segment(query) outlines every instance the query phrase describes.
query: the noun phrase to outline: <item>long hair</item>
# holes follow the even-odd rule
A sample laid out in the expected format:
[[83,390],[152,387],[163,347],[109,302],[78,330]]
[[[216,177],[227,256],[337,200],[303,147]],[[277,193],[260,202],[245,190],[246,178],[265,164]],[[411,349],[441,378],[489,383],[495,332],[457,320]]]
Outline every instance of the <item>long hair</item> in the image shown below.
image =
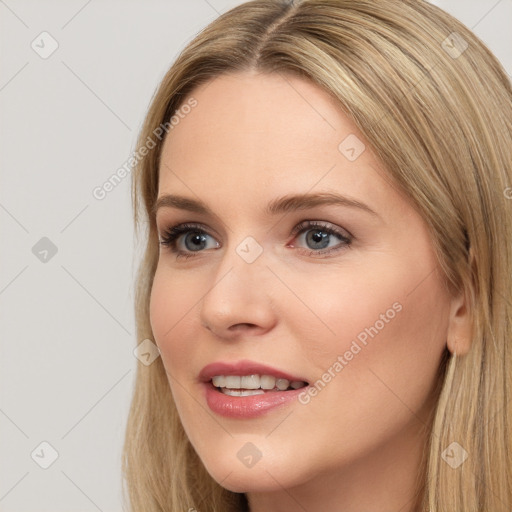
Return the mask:
[[[158,240],[153,209],[158,190],[160,156],[165,133],[172,131],[195,87],[223,74],[252,70],[306,78],[330,93],[369,141],[393,182],[408,195],[428,226],[437,257],[450,289],[466,293],[472,321],[471,347],[466,354],[450,353],[438,383],[440,389],[426,451],[422,509],[431,512],[502,512],[512,510],[512,151],[512,85],[502,66],[482,42],[459,21],[424,0],[254,0],[241,5],[218,17],[186,46],[163,79],[152,100],[138,142],[136,163],[133,170],[134,225],[145,250],[137,275],[135,306],[138,341],[153,338],[149,317],[149,298],[158,258]],[[123,473],[130,509],[135,512],[180,511],[237,512],[248,509],[245,495],[228,491],[215,482],[206,471],[183,431],[160,357],[151,366],[138,365],[134,393],[127,425],[123,456]],[[468,457],[457,467],[449,463],[454,449]]]

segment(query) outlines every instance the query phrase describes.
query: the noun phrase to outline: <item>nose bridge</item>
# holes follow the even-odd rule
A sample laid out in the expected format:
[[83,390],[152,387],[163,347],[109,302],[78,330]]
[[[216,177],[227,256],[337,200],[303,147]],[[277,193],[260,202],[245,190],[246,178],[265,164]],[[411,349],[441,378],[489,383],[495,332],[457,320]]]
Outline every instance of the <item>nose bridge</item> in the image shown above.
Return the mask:
[[272,320],[272,300],[265,285],[270,273],[267,267],[263,246],[252,236],[247,236],[240,242],[229,246],[223,254],[221,262],[218,264],[210,290],[203,299],[201,309],[201,318],[203,325],[220,334],[226,334],[231,326],[238,324],[249,324],[261,327],[268,327]]
[[[266,266],[267,260],[264,249],[263,244],[258,242],[253,236],[237,237],[236,233],[232,232],[231,236],[232,240],[226,246],[220,262],[217,269],[215,283],[224,276],[232,281],[235,278],[242,281],[242,285],[253,281],[257,282],[261,282],[265,275],[269,272]],[[233,287],[233,281],[228,285]]]

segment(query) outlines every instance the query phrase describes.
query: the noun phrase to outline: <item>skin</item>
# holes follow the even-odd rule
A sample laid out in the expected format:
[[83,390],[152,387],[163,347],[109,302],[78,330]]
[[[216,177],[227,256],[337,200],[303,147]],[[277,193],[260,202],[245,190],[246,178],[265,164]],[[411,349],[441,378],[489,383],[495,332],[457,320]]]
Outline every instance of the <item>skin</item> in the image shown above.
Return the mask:
[[[169,227],[185,222],[200,223],[207,231],[205,248],[193,253],[194,243],[177,240],[178,248],[194,255],[181,260],[167,247],[161,247],[150,303],[151,322],[180,418],[190,440],[211,476],[229,490],[247,493],[252,512],[273,512],[294,510],[360,512],[414,511],[418,509],[418,480],[429,415],[435,404],[433,391],[442,352],[458,340],[460,352],[467,334],[468,318],[463,297],[448,294],[425,222],[404,194],[393,184],[361,133],[327,93],[310,82],[291,76],[245,72],[216,78],[192,92],[199,104],[167,135],[161,157],[159,195],[173,193],[204,201],[215,212],[213,217],[167,207],[157,210],[156,221],[160,238]],[[311,384],[321,377],[364,329],[374,325],[397,302],[402,308],[306,406],[297,401],[255,419],[224,418],[209,410],[197,375],[206,364],[216,361],[255,360],[306,378]],[[263,208],[275,197],[306,192],[337,192],[367,204],[377,215],[353,207],[328,205],[271,216],[263,215]],[[342,248],[329,254],[314,255],[317,246],[309,237],[322,228],[306,227],[302,234],[291,235],[292,229],[304,220],[322,221],[353,237],[350,247],[331,234],[328,248]],[[355,161],[349,161],[337,146],[351,133],[367,146]],[[249,265],[235,250],[248,235],[256,240],[264,252]],[[261,451],[262,458],[250,469],[240,462],[236,453],[249,441]]]

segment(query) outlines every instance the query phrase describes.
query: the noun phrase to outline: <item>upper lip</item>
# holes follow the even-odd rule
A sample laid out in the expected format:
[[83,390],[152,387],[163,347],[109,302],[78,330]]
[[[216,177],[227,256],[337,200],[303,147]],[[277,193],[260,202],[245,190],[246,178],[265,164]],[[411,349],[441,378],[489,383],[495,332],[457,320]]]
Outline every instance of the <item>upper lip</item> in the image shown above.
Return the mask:
[[299,376],[295,376],[282,370],[274,368],[268,365],[248,360],[241,360],[233,362],[223,362],[219,361],[206,365],[200,372],[199,377],[202,382],[208,382],[215,376],[222,376],[233,375],[241,376],[252,375],[268,375],[283,379],[289,380],[290,382],[297,381],[307,382],[307,380]]

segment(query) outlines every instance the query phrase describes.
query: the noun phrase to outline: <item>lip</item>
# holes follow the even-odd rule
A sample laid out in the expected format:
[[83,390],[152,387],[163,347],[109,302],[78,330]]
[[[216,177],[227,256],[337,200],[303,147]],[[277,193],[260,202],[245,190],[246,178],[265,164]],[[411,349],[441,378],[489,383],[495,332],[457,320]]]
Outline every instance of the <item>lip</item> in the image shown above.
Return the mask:
[[282,391],[270,391],[263,394],[248,396],[237,397],[226,395],[219,391],[213,385],[211,378],[217,375],[249,375],[253,374],[268,375],[293,381],[308,381],[304,378],[292,375],[284,371],[253,361],[244,360],[231,363],[223,362],[217,362],[209,364],[202,369],[199,376],[201,381],[206,402],[212,412],[225,417],[244,419],[254,418],[265,414],[275,409],[291,404],[308,386],[294,390]]
[[307,389],[308,386],[294,390],[284,391],[273,391],[257,395],[236,397],[223,394],[215,388],[211,382],[201,383],[204,388],[205,397],[207,404],[211,411],[219,415],[232,418],[248,419],[257,417],[267,413],[271,410],[285,406],[297,398],[300,393]]

